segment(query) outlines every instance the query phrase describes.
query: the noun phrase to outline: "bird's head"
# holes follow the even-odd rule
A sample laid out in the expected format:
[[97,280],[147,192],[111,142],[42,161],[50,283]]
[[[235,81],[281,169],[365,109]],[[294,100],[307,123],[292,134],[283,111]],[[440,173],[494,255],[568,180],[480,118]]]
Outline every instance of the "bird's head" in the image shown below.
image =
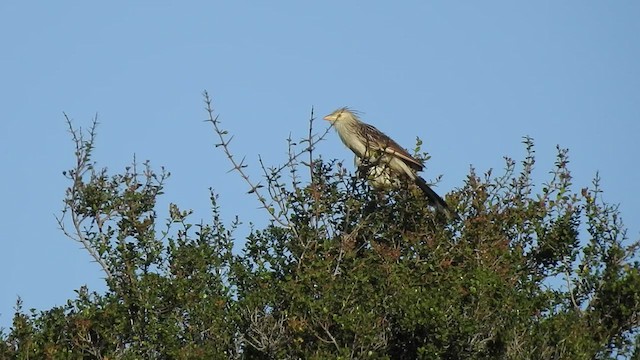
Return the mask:
[[354,112],[348,108],[344,107],[336,110],[330,114],[324,117],[324,120],[330,121],[333,125],[337,122],[352,121],[356,120],[357,118]]

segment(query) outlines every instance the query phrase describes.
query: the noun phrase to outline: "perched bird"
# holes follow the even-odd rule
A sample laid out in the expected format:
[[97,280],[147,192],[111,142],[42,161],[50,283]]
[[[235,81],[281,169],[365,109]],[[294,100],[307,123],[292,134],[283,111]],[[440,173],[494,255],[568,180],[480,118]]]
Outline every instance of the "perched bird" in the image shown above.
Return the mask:
[[443,212],[450,218],[458,218],[457,214],[450,210],[445,201],[431,189],[424,179],[417,175],[417,172],[423,170],[424,165],[393,140],[373,126],[360,121],[356,112],[344,107],[324,117],[324,119],[330,121],[336,130],[341,140],[356,156],[356,166],[365,173],[372,187],[386,189],[399,186],[401,179],[407,179],[414,183],[423,191],[430,203],[439,211]]

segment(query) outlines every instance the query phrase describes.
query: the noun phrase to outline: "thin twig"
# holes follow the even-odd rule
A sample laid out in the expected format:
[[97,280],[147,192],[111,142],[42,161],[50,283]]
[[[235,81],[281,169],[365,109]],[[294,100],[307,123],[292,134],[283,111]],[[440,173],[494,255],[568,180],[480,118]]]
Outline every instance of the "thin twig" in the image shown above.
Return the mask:
[[[315,119],[314,116],[314,109],[312,106],[309,122],[309,127],[308,136],[307,140],[309,144],[312,144],[313,134],[313,123]],[[313,183],[314,177],[314,173],[313,150],[313,146],[309,146],[309,165],[310,177],[311,183]],[[327,130],[328,133],[328,131],[331,127],[330,126]]]
[[[220,142],[216,144],[216,147],[222,147],[224,153],[231,163],[233,167],[229,171],[236,171],[241,177],[250,187],[249,193],[255,193],[258,200],[270,215],[273,220],[283,226],[291,228],[289,220],[286,215],[286,208],[282,208],[278,215],[272,210],[272,204],[268,202],[266,197],[262,195],[260,189],[264,186],[259,183],[254,183],[244,169],[248,166],[244,162],[244,157],[241,162],[237,162],[228,145],[234,136],[227,138],[228,132],[220,127],[219,115],[214,115],[212,104],[212,100],[207,91],[204,91],[203,95],[209,117],[206,121],[212,123],[214,130],[218,136]],[[272,170],[272,174],[278,174],[285,168],[289,166],[293,166],[299,157],[306,152],[311,152],[317,143],[323,140],[331,128],[329,126],[322,135],[314,139],[312,134],[306,141],[310,144],[302,150],[296,153],[291,154],[287,162],[279,167]],[[276,201],[272,198],[275,203]]]
[[232,164],[232,169],[229,171],[236,171],[247,184],[249,185],[250,189],[247,193],[255,193],[263,208],[269,212],[273,220],[284,226],[288,227],[290,225],[268,210],[272,207],[267,202],[266,198],[262,196],[259,189],[263,187],[260,183],[254,184],[244,170],[246,166],[244,162],[244,158],[238,163],[229,148],[229,144],[233,137],[232,135],[228,140],[224,137],[229,133],[228,132],[220,128],[219,115],[214,115],[214,111],[212,107],[212,100],[206,90],[204,93],[206,109],[209,115],[207,122],[211,122],[214,127],[214,130],[219,137],[220,143],[216,144],[216,147],[222,147],[226,156]]

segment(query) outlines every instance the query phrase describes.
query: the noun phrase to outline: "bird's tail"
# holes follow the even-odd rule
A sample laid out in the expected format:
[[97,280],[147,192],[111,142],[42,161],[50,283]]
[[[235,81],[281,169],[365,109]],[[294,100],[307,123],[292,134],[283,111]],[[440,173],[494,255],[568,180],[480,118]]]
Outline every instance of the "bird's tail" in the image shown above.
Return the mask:
[[460,219],[459,215],[454,211],[450,209],[444,199],[438,195],[435,191],[432,190],[423,178],[416,176],[415,181],[417,185],[423,192],[426,196],[430,203],[439,211],[443,213],[450,219]]

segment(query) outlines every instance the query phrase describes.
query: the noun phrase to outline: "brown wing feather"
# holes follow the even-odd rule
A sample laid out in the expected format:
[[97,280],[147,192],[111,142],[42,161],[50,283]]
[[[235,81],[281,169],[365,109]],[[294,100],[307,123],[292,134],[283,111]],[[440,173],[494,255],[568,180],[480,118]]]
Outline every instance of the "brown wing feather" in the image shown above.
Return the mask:
[[374,150],[380,150],[398,157],[404,160],[412,168],[417,171],[421,171],[424,167],[423,164],[412,156],[403,148],[392,139],[371,125],[363,123],[364,127],[364,136],[368,142],[367,146]]

